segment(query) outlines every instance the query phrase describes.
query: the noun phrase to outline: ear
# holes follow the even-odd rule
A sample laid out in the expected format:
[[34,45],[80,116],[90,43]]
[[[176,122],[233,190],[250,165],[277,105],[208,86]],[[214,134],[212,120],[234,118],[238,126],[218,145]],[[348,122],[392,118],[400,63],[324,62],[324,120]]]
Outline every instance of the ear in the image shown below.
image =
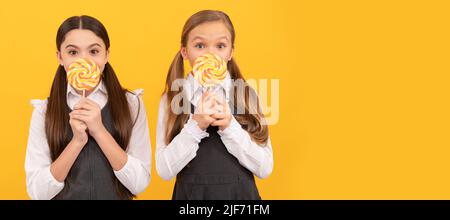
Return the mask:
[[106,52],[106,61],[109,62],[110,54],[110,49],[107,49]]
[[183,58],[183,59],[187,60],[188,56],[187,55],[187,51],[186,47],[182,46],[180,49],[180,52]]
[[61,53],[60,51],[56,51],[56,54],[58,61],[61,66],[63,66],[63,63]]
[[228,59],[229,62],[232,58],[234,54],[234,48],[232,48],[230,55]]

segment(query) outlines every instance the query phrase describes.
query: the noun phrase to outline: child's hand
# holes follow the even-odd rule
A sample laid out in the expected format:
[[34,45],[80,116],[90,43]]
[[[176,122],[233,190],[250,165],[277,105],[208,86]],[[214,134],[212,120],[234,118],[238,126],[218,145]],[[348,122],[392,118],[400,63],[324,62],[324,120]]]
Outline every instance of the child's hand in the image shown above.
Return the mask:
[[207,92],[202,95],[202,97],[198,103],[193,116],[192,118],[196,121],[200,129],[204,130],[209,127],[210,124],[216,120],[209,115],[211,115],[216,112],[214,111],[215,99],[214,94],[211,94]]
[[103,126],[101,114],[101,109],[99,105],[93,101],[86,98],[81,98],[80,102],[78,103],[74,106],[74,110],[70,113],[70,116],[75,119],[79,120],[85,123],[87,126],[89,132],[95,139],[95,135],[106,130],[104,126]]
[[86,130],[87,130],[87,126],[84,122],[77,119],[74,119],[71,114],[70,116],[69,123],[71,127],[73,135],[72,140],[78,143],[82,146],[83,146],[87,143],[88,139],[88,136]]
[[232,115],[226,100],[224,100],[216,99],[216,102],[215,107],[216,113],[215,113],[210,116],[216,120],[212,123],[211,122],[211,126],[219,126],[219,129],[223,131],[223,130],[229,126],[232,118]]

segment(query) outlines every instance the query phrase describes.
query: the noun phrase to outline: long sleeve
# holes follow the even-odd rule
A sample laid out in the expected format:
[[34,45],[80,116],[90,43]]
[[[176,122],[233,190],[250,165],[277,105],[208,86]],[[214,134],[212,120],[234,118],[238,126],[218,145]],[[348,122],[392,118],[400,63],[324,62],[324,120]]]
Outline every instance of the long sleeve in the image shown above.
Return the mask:
[[266,178],[272,173],[273,167],[273,155],[271,143],[269,137],[267,144],[264,146],[259,145],[253,141],[247,131],[244,130],[234,117],[232,117],[232,121],[228,127],[222,131],[219,130],[218,132],[221,138],[229,153],[238,159],[239,163],[245,167],[253,173],[260,178]]
[[144,191],[149,184],[151,177],[151,148],[148,124],[145,107],[141,95],[143,90],[135,90],[134,94],[129,94],[127,98],[130,105],[132,120],[136,120],[135,124],[132,130],[132,134],[130,140],[127,151],[128,158],[126,163],[122,169],[114,172],[116,176],[123,185],[135,195]]
[[57,181],[50,172],[51,161],[49,148],[45,133],[45,113],[46,101],[40,100],[31,100],[34,107],[31,119],[29,133],[25,162],[27,192],[32,199],[46,200],[51,199],[61,191],[64,187],[64,183]]
[[195,156],[202,138],[208,137],[208,133],[200,129],[197,124],[196,121],[190,118],[181,131],[168,145],[165,142],[165,135],[167,115],[167,111],[165,108],[167,101],[166,94],[161,99],[158,114],[156,148],[156,168],[159,176],[166,180],[170,180],[180,172]]

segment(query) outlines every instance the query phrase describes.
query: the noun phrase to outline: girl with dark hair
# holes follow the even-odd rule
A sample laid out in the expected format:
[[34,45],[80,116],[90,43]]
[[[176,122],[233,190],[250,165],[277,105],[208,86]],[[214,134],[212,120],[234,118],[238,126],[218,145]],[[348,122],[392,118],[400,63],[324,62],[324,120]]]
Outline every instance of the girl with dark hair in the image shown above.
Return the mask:
[[[142,89],[131,92],[122,87],[112,67],[109,63],[109,54],[110,42],[106,28],[95,18],[88,16],[73,16],[64,21],[59,28],[56,37],[57,57],[60,64],[55,75],[48,100],[31,100],[34,107],[31,120],[25,164],[27,191],[31,199],[131,199],[144,190],[148,186],[150,179],[151,153],[149,133],[147,122],[146,113],[142,99]],[[100,81],[96,88],[90,92],[82,93],[68,84],[66,75],[69,65],[79,58],[88,58],[94,61],[102,72]]]

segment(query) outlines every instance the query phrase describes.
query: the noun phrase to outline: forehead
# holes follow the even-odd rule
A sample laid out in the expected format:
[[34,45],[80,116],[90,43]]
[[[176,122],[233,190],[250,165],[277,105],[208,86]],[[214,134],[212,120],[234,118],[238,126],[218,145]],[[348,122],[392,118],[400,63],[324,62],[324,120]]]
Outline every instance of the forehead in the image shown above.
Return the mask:
[[89,30],[81,29],[75,29],[70,31],[65,35],[65,39],[62,44],[62,48],[63,48],[67,45],[74,45],[81,48],[85,48],[88,47],[93,44],[98,44],[102,46],[103,47],[105,47],[104,41],[93,32]]
[[202,38],[208,40],[213,40],[222,38],[226,37],[229,41],[231,38],[231,34],[227,27],[226,26],[222,21],[216,21],[212,22],[207,22],[199,25],[192,29],[190,33],[189,34],[189,40],[193,40],[197,38]]

